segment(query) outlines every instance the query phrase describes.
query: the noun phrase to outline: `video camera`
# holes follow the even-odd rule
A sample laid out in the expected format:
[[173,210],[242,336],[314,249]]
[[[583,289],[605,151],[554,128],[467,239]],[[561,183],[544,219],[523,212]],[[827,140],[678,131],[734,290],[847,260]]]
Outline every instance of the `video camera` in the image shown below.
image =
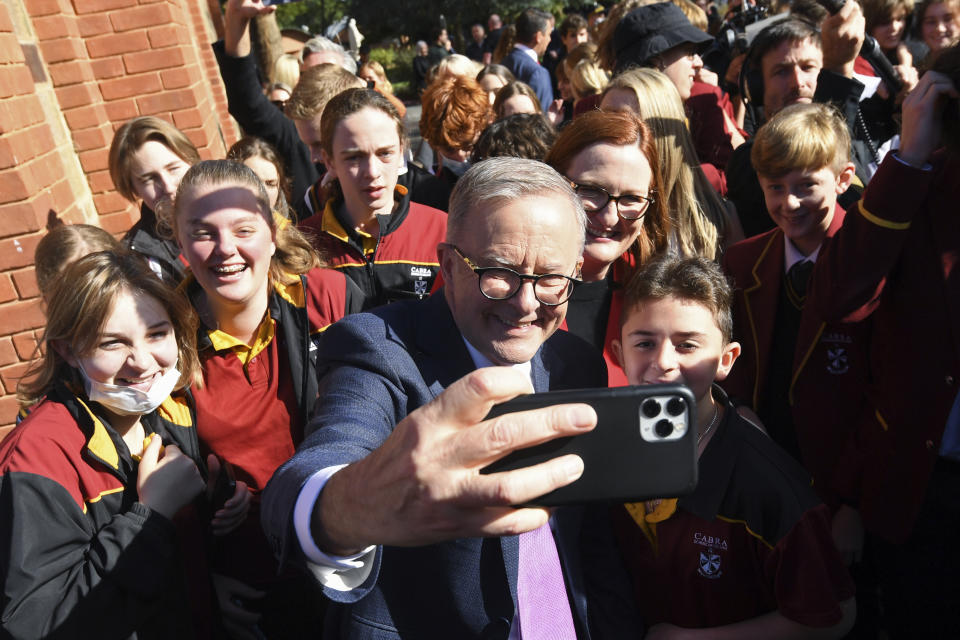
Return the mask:
[[723,77],[731,60],[738,55],[746,53],[756,34],[772,21],[784,16],[780,15],[768,16],[769,8],[767,0],[760,0],[754,4],[742,9],[726,19],[717,32],[713,43],[701,56],[705,66]]

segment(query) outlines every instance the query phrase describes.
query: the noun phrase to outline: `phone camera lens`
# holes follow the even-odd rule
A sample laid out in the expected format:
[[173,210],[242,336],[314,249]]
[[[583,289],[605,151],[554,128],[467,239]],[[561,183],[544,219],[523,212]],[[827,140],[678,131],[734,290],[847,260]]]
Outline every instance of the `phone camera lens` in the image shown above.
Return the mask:
[[672,435],[674,428],[672,422],[666,419],[661,419],[655,424],[654,429],[657,436],[661,438],[666,438]]
[[685,410],[685,402],[680,398],[671,398],[667,404],[667,411],[670,415],[675,417],[681,415]]
[[661,411],[661,406],[657,400],[653,399],[647,399],[642,406],[642,411],[645,417],[652,419],[659,415]]

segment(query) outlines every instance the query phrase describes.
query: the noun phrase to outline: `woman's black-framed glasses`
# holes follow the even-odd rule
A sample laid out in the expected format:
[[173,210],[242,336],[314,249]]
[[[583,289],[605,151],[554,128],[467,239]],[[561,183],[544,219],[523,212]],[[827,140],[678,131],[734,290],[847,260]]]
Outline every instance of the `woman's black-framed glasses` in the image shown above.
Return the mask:
[[571,181],[572,186],[579,197],[587,213],[591,214],[604,208],[611,200],[615,202],[618,216],[627,221],[634,221],[643,217],[649,206],[655,202],[652,192],[646,196],[631,194],[625,194],[614,196],[604,189],[593,185],[581,185]]
[[478,275],[478,285],[481,293],[487,298],[493,300],[507,300],[517,293],[525,280],[532,281],[535,298],[542,304],[549,306],[558,306],[568,301],[575,288],[581,281],[575,278],[559,274],[521,274],[507,267],[480,267],[462,253],[458,247],[449,245],[473,272]]

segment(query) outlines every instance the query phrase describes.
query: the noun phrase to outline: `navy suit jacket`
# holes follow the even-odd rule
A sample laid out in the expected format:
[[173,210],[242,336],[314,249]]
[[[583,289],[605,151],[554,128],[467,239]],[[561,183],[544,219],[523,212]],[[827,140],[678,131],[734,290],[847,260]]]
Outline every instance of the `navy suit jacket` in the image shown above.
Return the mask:
[[[316,470],[359,460],[381,445],[403,417],[436,397],[446,387],[475,368],[441,291],[426,301],[403,302],[342,319],[326,331],[321,348],[320,399],[307,436],[295,456],[277,471],[263,493],[262,522],[280,557],[304,564],[292,525],[293,508],[301,486]],[[517,536],[461,539],[415,548],[379,547],[371,574],[362,586],[348,592],[324,589],[333,603],[327,612],[327,637],[362,638],[507,638],[516,608],[518,540]],[[609,528],[605,507],[557,509],[551,520],[579,638],[638,637],[642,634],[627,576]],[[531,363],[534,386],[538,391],[604,385],[606,370],[598,353],[580,339],[559,331],[546,342]]]
[[545,114],[553,100],[553,90],[549,71],[533,59],[525,52],[515,47],[500,63],[505,66],[512,72],[517,79],[529,85],[534,90]]

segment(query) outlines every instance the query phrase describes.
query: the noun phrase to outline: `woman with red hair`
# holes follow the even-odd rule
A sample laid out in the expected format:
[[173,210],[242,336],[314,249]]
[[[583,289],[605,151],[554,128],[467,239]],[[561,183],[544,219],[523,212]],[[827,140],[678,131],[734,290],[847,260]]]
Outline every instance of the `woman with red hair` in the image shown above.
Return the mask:
[[619,335],[619,318],[622,299],[620,288],[632,272],[653,254],[667,248],[670,225],[664,202],[658,198],[660,187],[659,163],[652,133],[645,123],[632,113],[594,111],[580,115],[561,131],[545,161],[571,181],[584,206],[588,218],[581,276],[584,284],[576,288],[569,302],[566,320],[568,330],[603,350],[608,367],[608,381],[611,386],[626,384],[625,376],[613,356],[611,341]]
[[429,86],[422,96],[422,111],[419,125],[421,134],[437,154],[436,175],[452,187],[469,166],[469,160],[474,144],[491,120],[491,108],[487,94],[477,81],[467,77],[448,76],[439,79]]

